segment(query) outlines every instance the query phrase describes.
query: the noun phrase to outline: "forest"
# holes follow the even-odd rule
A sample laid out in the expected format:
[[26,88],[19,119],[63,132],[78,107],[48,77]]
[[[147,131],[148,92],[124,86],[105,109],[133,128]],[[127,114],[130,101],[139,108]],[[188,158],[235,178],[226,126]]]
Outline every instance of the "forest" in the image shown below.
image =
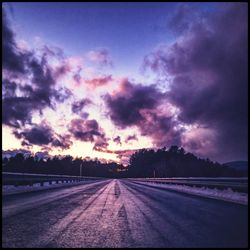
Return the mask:
[[5,157],[2,161],[2,171],[5,172],[30,173],[43,174],[49,174],[66,175],[79,176],[81,172],[82,176],[104,177],[111,178],[125,178],[138,177],[146,178],[183,177],[238,177],[247,176],[248,172],[245,170],[237,170],[210,160],[208,159],[201,159],[191,153],[187,152],[181,147],[171,146],[169,149],[163,148],[157,150],[149,149],[142,149],[137,151],[130,157],[128,166],[124,166],[115,162],[109,163],[103,163],[96,159],[92,160],[90,159],[74,158],[71,156],[60,157],[56,156],[52,158],[45,159],[32,156],[25,157],[21,152],[9,158]]

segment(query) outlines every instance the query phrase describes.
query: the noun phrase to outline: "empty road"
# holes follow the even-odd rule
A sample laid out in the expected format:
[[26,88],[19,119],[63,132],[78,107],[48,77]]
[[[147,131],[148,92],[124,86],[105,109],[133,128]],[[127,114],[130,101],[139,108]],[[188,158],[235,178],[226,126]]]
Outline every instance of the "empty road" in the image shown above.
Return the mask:
[[74,248],[89,247],[247,247],[248,243],[248,206],[241,205],[164,190],[136,183],[126,180],[114,180],[101,181],[75,186],[3,197],[2,247],[42,247],[63,248],[70,247]]

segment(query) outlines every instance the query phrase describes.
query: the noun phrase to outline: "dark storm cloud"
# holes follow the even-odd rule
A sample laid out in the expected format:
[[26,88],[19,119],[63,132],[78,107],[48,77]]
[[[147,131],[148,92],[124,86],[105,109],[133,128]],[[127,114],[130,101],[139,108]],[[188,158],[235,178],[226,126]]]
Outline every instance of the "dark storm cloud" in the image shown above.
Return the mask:
[[56,90],[54,90],[53,94],[54,98],[57,102],[62,103],[66,100],[73,96],[73,94],[71,90],[65,87],[61,88],[60,88]]
[[155,145],[158,146],[165,146],[173,144],[179,145],[180,143],[181,130],[178,129],[174,130],[175,123],[172,117],[168,114],[162,114],[159,110],[159,105],[163,104],[166,98],[166,95],[160,92],[154,85],[144,86],[137,84],[133,84],[127,81],[123,81],[121,85],[120,90],[113,95],[106,95],[104,99],[108,108],[108,114],[111,119],[118,127],[123,128],[130,126],[134,126],[138,127],[142,135],[148,136],[152,138]]
[[84,99],[77,101],[73,102],[72,105],[71,109],[73,113],[81,115],[83,112],[83,108],[87,105],[92,103],[88,98],[84,98]]
[[31,59],[28,64],[30,71],[31,69],[32,75],[32,82],[36,85],[41,88],[50,87],[50,86],[55,84],[54,78],[53,77],[51,68],[49,67],[46,59],[43,55],[40,61],[38,59],[34,58]]
[[108,144],[108,139],[105,134],[103,130],[99,125],[96,120],[72,119],[69,125],[69,131],[73,136],[76,139],[87,142],[93,142],[94,144],[93,149],[99,151],[107,148]]
[[94,137],[94,136],[98,136],[97,137],[102,135],[100,131],[99,131],[100,129],[98,124],[96,120],[90,120],[76,119],[72,119],[69,126],[69,132],[71,132],[73,136],[77,139],[84,141],[88,141],[92,142],[95,140]]
[[183,11],[178,17],[174,16],[173,20],[177,19],[182,23],[186,23],[186,29],[180,29],[182,38],[177,40],[173,45],[162,47],[145,58],[145,65],[157,73],[169,75],[173,79],[170,85],[170,90],[168,94],[168,100],[180,108],[179,120],[191,124],[196,122],[215,130],[217,134],[217,139],[213,145],[221,150],[217,153],[227,155],[232,154],[232,158],[245,158],[247,147],[247,115],[248,107],[247,103],[248,77],[248,47],[247,43],[248,27],[247,23],[248,19],[247,7],[247,3],[228,3],[224,5],[224,9],[208,17],[199,18],[190,20]]
[[151,111],[146,114],[146,118],[144,122],[140,124],[140,130],[142,135],[145,136],[150,136],[153,140],[154,145],[158,147],[169,147],[170,145],[174,145],[181,146],[181,140],[182,132],[184,132],[184,129],[181,129],[177,127],[177,123],[173,118],[172,116],[162,115],[157,113],[159,112],[156,111]]
[[58,147],[62,149],[66,149],[70,148],[71,144],[72,146],[71,136],[68,134],[63,135],[57,134],[56,135],[53,140],[51,144],[51,146],[56,147]]
[[17,47],[16,44],[15,39],[15,35],[10,28],[9,25],[4,8],[2,8],[2,15],[3,13],[2,20],[2,53],[3,51],[2,58],[2,68],[8,70],[12,71],[16,73],[25,73],[25,66],[24,62],[28,59],[28,54],[20,51]]
[[2,95],[5,97],[10,97],[14,95],[15,95],[15,94],[17,87],[17,83],[14,81],[12,81],[7,79],[3,79],[2,88]]
[[67,89],[58,89],[60,90],[41,88],[37,88],[35,89],[30,85],[19,86],[19,90],[22,92],[23,96],[16,96],[15,91],[18,85],[5,79],[3,81],[3,98],[2,103],[3,107],[2,120],[3,123],[9,126],[17,127],[18,128],[26,124],[30,124],[34,111],[38,111],[41,113],[44,108],[49,107],[54,108],[53,100],[57,102],[62,102],[71,96],[71,92]]
[[67,73],[70,72],[71,69],[70,69],[69,65],[65,64],[63,64],[55,68],[53,74],[54,78],[58,79],[59,78],[63,76]]
[[57,135],[53,130],[51,127],[44,123],[40,123],[42,124],[35,125],[30,129],[25,129],[21,132],[17,131],[13,131],[13,133],[18,139],[22,139],[22,145],[25,146],[37,145],[41,146],[45,145],[50,145],[54,147],[59,147],[65,149],[69,148],[69,147],[72,143],[70,140],[70,136],[68,135]]
[[47,126],[43,125],[44,126],[35,126],[30,129],[26,129],[22,132],[19,133],[19,135],[22,139],[23,138],[29,142],[29,143],[37,145],[44,145],[51,143],[53,140],[53,134],[51,128]]
[[[41,113],[43,109],[47,107],[54,108],[56,102],[63,102],[72,95],[69,90],[65,88],[56,89],[56,84],[57,78],[66,73],[66,69],[54,69],[48,64],[47,59],[49,52],[48,53],[49,48],[47,46],[42,55],[39,59],[33,52],[27,51],[21,51],[17,46],[15,39],[15,35],[9,26],[4,10],[3,11],[3,55],[2,59],[4,72],[2,84],[3,88],[3,101],[2,99],[3,109],[2,122],[7,125],[18,128],[31,123],[32,115],[34,111],[38,111]],[[61,52],[53,48],[50,50],[50,54],[53,53],[53,56],[62,57]],[[25,84],[21,84],[16,79],[26,82]],[[17,96],[17,90],[19,91]]]
[[7,97],[3,99],[2,104],[3,113],[2,114],[2,122],[7,125],[13,127],[19,128],[27,123],[30,124],[31,122],[32,116],[32,112],[34,109],[38,109],[42,108],[43,104],[39,102],[40,101],[29,97]]
[[34,95],[47,103],[47,105],[52,107],[51,101],[53,99],[59,102],[63,102],[67,99],[72,95],[72,92],[68,89],[64,87],[64,88],[57,89],[55,88],[56,82],[59,76],[59,75],[64,74],[67,72],[65,71],[61,72],[60,74],[57,72],[58,68],[54,69],[52,69],[48,63],[46,58],[44,54],[39,61],[37,58],[34,58],[30,61],[28,65],[30,70],[31,70],[32,76],[32,83],[35,87],[36,85],[36,89],[33,93],[33,96]]
[[163,94],[158,91],[154,86],[147,86],[137,85],[133,84],[128,81],[124,81],[122,84],[122,90],[115,95],[111,95],[107,94],[104,98],[109,111],[109,115],[113,122],[119,127],[124,128],[128,126],[135,125],[144,120],[141,110],[146,109],[154,109],[160,102],[162,98]]

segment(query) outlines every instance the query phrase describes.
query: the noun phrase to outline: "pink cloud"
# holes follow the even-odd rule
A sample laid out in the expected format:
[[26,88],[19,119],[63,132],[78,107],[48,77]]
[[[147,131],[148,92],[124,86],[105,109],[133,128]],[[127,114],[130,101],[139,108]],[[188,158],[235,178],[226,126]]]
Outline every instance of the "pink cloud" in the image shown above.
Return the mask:
[[88,84],[89,87],[94,89],[98,87],[100,87],[106,85],[112,81],[113,79],[111,75],[105,75],[107,76],[94,77],[96,78],[88,79],[84,80],[84,82]]

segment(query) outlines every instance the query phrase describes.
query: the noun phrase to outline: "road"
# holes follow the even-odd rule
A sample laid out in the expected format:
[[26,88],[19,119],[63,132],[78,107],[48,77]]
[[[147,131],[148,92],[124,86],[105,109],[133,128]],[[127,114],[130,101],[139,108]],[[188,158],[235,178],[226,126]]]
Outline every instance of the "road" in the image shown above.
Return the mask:
[[3,197],[2,247],[23,247],[27,248],[34,247],[56,248],[111,247],[248,247],[248,206],[194,196],[143,185],[126,180],[117,180],[113,179],[95,182],[88,184],[36,192]]

